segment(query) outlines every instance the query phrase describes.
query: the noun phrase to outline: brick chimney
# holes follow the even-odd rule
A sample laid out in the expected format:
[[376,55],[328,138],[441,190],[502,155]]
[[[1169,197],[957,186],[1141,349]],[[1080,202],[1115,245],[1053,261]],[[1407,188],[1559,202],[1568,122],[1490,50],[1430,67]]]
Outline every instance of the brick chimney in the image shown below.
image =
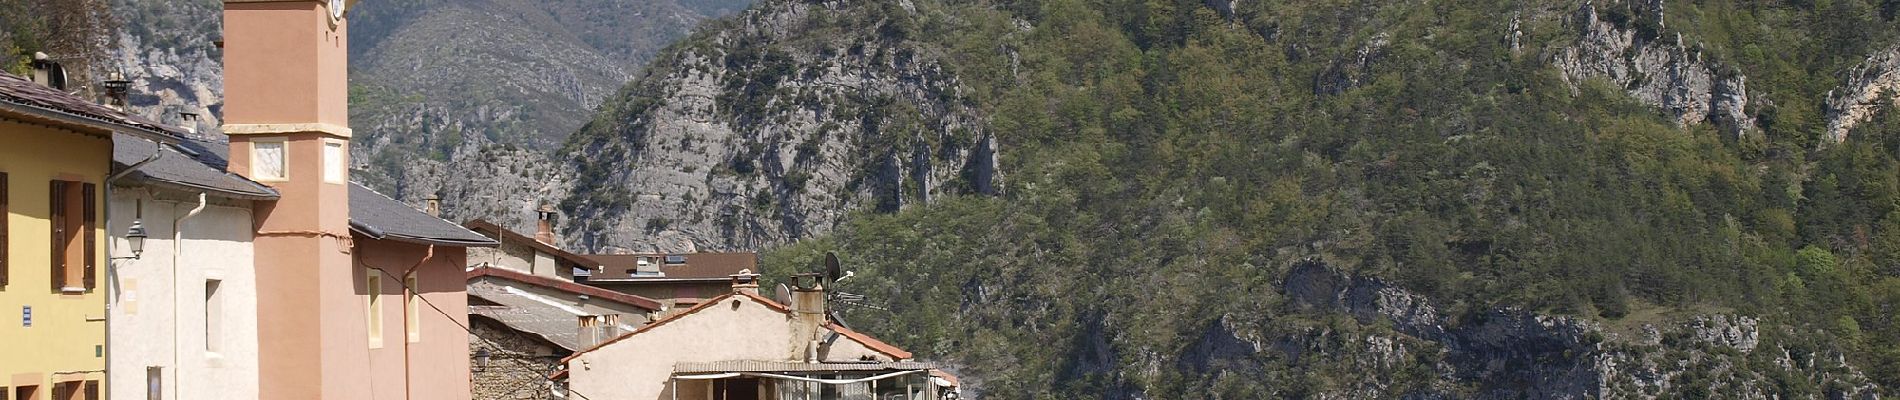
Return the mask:
[[[369,337],[364,309],[368,273],[355,267],[350,252],[348,150],[352,133],[348,123],[348,45],[346,0],[223,0],[224,118],[222,129],[230,138],[229,171],[273,187],[281,193],[279,200],[255,202],[256,313],[258,320],[258,398],[296,400],[373,398],[364,382],[376,379],[364,366],[362,353],[340,352],[335,349],[367,349],[375,345]],[[392,345],[403,341],[398,330]]]
[[534,237],[536,241],[553,246],[556,245],[556,237],[553,231],[557,212],[553,206],[544,204],[537,210],[537,229]]

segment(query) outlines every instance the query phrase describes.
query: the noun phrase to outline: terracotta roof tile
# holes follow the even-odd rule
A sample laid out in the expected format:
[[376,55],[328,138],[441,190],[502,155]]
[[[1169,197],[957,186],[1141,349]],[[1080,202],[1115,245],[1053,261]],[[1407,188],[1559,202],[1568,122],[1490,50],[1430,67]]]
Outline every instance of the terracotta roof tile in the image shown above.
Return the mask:
[[873,350],[890,356],[898,360],[907,360],[913,358],[913,354],[900,348],[877,339],[868,335],[852,330],[834,322],[828,322],[825,327],[844,336],[860,343]]
[[131,129],[150,138],[176,142],[177,138],[168,128],[143,118],[128,114],[49,87],[44,86],[24,78],[0,72],[0,103],[10,104],[63,114],[93,122],[114,125]]

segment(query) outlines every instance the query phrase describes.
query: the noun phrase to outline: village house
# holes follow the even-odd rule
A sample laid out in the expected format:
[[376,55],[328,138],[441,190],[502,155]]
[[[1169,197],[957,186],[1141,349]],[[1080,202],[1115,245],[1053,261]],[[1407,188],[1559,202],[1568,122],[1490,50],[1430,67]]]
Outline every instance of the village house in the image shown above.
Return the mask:
[[553,211],[545,209],[539,212],[537,233],[531,238],[487,221],[478,219],[465,223],[466,227],[499,242],[499,246],[495,248],[472,249],[469,255],[471,268],[480,266],[506,269],[526,274],[574,282],[578,271],[583,277],[590,271],[600,268],[598,262],[567,251],[558,247],[552,228]]
[[467,277],[472,365],[471,391],[477,399],[546,399],[555,389],[546,375],[557,368],[560,359],[648,323],[662,310],[662,304],[655,300],[577,283],[575,278],[599,267],[594,261],[558,248],[552,231],[554,214],[550,206],[539,211],[538,229],[532,238],[480,219],[463,225],[498,242],[498,247],[470,249]]
[[730,276],[745,271],[759,271],[757,254],[748,252],[725,253],[590,255],[584,256],[599,265],[584,279],[587,284],[612,290],[658,300],[669,314],[684,311],[730,291]]
[[104,196],[99,192],[109,178],[116,133],[169,143],[178,139],[148,120],[69,94],[63,69],[42,57],[35,57],[31,79],[0,73],[0,144],[0,209],[0,308],[10,315],[0,329],[0,399],[101,399],[101,385],[106,376],[106,296],[100,283],[107,257],[106,232],[100,225]]
[[563,359],[563,369],[553,376],[565,381],[569,398],[657,400],[690,399],[738,400],[769,399],[942,399],[956,396],[956,380],[928,363],[914,361],[912,353],[850,329],[828,317],[826,293],[817,277],[804,275],[786,297],[789,304],[764,297],[758,293],[758,275],[747,272],[729,277],[729,291],[689,309]]
[[115,137],[113,165],[116,176],[109,191],[107,232],[125,232],[127,236],[114,239],[115,256],[107,277],[109,334],[108,395],[123,399],[166,398],[179,399],[258,398],[258,365],[256,288],[253,251],[253,211],[257,202],[277,200],[275,189],[224,171],[223,144],[187,139],[175,144],[160,143],[125,135]]
[[467,274],[472,365],[471,391],[476,399],[547,399],[552,389],[546,376],[557,368],[559,359],[648,323],[660,307],[657,301],[553,278],[533,275],[505,268],[481,266],[470,268]]

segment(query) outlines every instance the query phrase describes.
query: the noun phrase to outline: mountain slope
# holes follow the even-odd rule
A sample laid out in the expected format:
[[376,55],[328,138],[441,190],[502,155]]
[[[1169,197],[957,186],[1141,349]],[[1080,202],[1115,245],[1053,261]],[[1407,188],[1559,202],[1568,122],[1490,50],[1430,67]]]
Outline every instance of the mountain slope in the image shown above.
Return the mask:
[[[1398,398],[1791,397],[1872,398],[1900,384],[1900,217],[1894,199],[1900,198],[1900,115],[1879,99],[1895,34],[1893,7],[1865,2],[1456,2],[1069,0],[980,2],[912,0],[867,2],[769,1],[673,46],[568,142],[578,188],[565,203],[570,239],[593,249],[774,248],[765,265],[781,277],[835,249],[853,262],[859,277],[839,285],[891,309],[852,309],[845,318],[930,358],[952,361],[983,393],[1002,398]],[[894,112],[846,113],[885,93],[897,93]],[[1858,123],[1844,136],[1828,130],[1849,113]]]
[[[609,0],[546,2],[510,0],[456,1],[423,0],[395,2],[364,2],[351,11],[352,125],[357,133],[352,150],[356,179],[416,205],[428,197],[442,197],[445,216],[454,219],[485,218],[519,229],[532,229],[532,209],[564,198],[569,178],[549,153],[586,121],[589,113],[669,41],[682,36],[703,19],[744,7],[744,0],[641,1]],[[125,22],[115,52],[117,64],[134,82],[133,108],[160,120],[187,125],[181,113],[197,114],[197,129],[215,137],[221,103],[221,55],[212,42],[219,32],[220,0],[191,0],[171,2],[112,1],[114,13]]]
[[990,193],[995,191],[995,144],[966,105],[962,86],[947,72],[949,63],[940,50],[914,44],[904,37],[915,22],[901,12],[868,12],[901,10],[897,4],[882,2],[774,2],[708,26],[705,33],[676,46],[608,105],[566,145],[578,184],[562,206],[576,223],[564,226],[573,244],[604,251],[643,250],[674,251],[752,249],[826,232],[852,209],[896,210],[947,193]]

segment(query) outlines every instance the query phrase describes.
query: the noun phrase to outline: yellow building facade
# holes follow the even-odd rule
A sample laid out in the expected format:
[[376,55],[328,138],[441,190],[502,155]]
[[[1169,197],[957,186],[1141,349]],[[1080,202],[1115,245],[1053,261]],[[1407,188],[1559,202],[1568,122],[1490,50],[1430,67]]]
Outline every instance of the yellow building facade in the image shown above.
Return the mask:
[[91,400],[103,398],[106,358],[106,295],[107,269],[104,190],[111,167],[114,131],[156,138],[167,137],[157,126],[16,76],[0,73],[0,210],[0,307],[0,400]]
[[[103,380],[105,331],[104,288],[85,288],[83,266],[61,268],[65,282],[55,287],[54,208],[53,181],[89,183],[97,187],[106,176],[110,163],[111,146],[110,135],[97,135],[27,123],[0,115],[0,173],[5,173],[6,234],[5,284],[0,290],[0,357],[0,385],[7,387],[6,399],[19,400],[85,398],[85,383]],[[103,234],[96,223],[82,234],[94,236],[94,252],[83,256],[93,258],[94,274],[104,272]],[[78,397],[54,398],[55,385],[75,386]],[[94,192],[92,211],[102,210],[101,196]],[[81,269],[80,282],[71,282],[74,269]]]

